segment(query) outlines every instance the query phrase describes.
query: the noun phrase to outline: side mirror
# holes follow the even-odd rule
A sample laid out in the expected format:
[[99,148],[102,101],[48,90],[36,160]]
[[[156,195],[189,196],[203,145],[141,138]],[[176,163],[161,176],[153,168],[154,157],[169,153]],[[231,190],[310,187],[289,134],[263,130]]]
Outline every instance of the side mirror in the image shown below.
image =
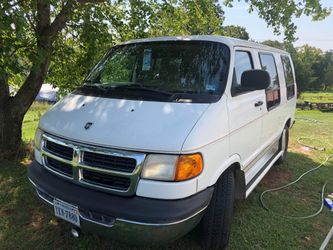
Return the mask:
[[254,90],[258,90],[265,89],[270,86],[271,80],[269,73],[266,71],[264,70],[254,69],[252,70],[248,70],[243,72],[241,78],[241,84],[242,88],[244,88]]

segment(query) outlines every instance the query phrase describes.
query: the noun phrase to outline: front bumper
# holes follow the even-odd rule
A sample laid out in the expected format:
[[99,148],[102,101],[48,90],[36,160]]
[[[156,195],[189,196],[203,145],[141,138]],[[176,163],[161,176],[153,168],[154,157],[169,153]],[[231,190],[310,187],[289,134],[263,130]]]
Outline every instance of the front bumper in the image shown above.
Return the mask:
[[28,170],[28,176],[35,189],[38,196],[49,205],[53,207],[53,199],[56,198],[72,204],[78,206],[80,213],[81,228],[85,231],[88,231],[112,238],[124,241],[134,244],[147,243],[161,243],[171,241],[181,237],[195,227],[200,220],[205,209],[208,205],[212,196],[213,191],[213,187],[207,189],[188,198],[176,200],[162,200],[146,198],[136,196],[130,197],[123,197],[95,190],[80,186],[58,177],[52,174],[34,160]]

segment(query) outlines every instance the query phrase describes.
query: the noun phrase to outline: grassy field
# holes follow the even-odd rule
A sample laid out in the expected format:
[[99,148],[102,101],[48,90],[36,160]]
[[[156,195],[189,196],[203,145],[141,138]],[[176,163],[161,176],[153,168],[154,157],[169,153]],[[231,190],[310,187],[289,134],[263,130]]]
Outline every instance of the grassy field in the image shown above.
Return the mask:
[[[333,121],[333,113],[324,113],[314,110],[309,111],[297,111],[297,118],[296,123],[290,132],[290,152],[286,163],[280,166],[274,166],[247,200],[237,202],[235,206],[235,212],[229,249],[318,249],[326,234],[333,224],[333,214],[326,209],[317,217],[306,220],[295,220],[282,218],[263,209],[259,201],[259,195],[266,189],[279,186],[294,179],[303,172],[317,165],[329,154],[333,153]],[[85,234],[80,239],[74,239],[69,236],[70,225],[54,217],[51,211],[42,205],[36,197],[27,179],[27,161],[19,162],[10,162],[0,162],[0,249],[124,249],[140,249],[120,243],[101,238],[95,235]],[[333,177],[333,161],[331,161],[318,171],[306,177],[296,185],[278,193],[266,194],[265,201],[273,211],[288,215],[305,215],[316,211],[320,205],[320,191],[323,184],[326,180]],[[49,107],[44,105],[34,105],[24,121],[24,137],[26,141],[32,140],[39,116]],[[171,244],[158,247],[160,249],[199,249],[196,234],[191,233],[185,237]],[[303,142],[319,147],[325,146],[325,151],[319,151],[297,144],[297,137],[311,137]],[[333,192],[333,182],[327,185],[327,192]],[[333,243],[331,243],[328,249],[333,249]],[[155,249],[154,246],[146,249]]]
[[298,102],[302,102],[306,101],[311,102],[328,102],[332,103],[333,101],[333,91],[329,91],[325,92],[317,91],[319,92],[302,92],[299,98],[298,97]]

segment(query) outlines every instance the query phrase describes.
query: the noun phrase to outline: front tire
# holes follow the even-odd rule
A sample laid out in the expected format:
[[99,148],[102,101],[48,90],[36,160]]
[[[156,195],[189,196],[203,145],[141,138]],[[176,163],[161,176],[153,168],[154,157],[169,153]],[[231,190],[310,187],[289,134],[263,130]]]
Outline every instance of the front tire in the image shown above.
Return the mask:
[[216,183],[214,192],[210,203],[207,209],[206,213],[203,217],[199,225],[199,231],[204,249],[222,249],[226,247],[228,243],[230,234],[231,225],[233,210],[234,203],[234,199],[235,183],[234,174],[232,170],[228,169],[223,174]]

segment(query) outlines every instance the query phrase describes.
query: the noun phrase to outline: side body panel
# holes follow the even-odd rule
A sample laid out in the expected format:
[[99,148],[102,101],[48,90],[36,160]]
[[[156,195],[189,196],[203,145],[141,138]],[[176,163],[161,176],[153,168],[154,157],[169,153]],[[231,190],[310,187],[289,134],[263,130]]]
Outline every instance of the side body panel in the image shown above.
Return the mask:
[[[247,166],[256,159],[260,152],[260,147],[262,143],[262,129],[263,117],[266,112],[265,91],[263,90],[251,91],[239,94],[235,96],[231,96],[231,85],[230,89],[228,101],[229,125],[230,129],[229,133],[230,143],[230,155],[237,154],[239,155],[241,160],[240,163],[241,166]],[[254,67],[255,69],[258,63],[256,57],[255,50],[249,48],[237,47],[233,49],[235,54],[236,51],[246,51],[251,55]],[[263,102],[262,106],[256,106],[254,105],[259,102]]]
[[255,50],[255,66],[257,69],[261,69],[258,53],[262,52],[272,54],[274,58],[278,75],[280,88],[280,104],[270,109],[265,108],[263,116],[261,139],[260,145],[254,154],[259,156],[256,160],[248,165],[244,165],[245,175],[245,181],[247,189],[246,194],[247,197],[250,193],[265,175],[282,153],[279,152],[279,141],[284,127],[289,119],[292,125],[294,117],[296,102],[296,97],[287,100],[286,93],[286,83],[281,58],[281,54],[279,53],[267,51]]

